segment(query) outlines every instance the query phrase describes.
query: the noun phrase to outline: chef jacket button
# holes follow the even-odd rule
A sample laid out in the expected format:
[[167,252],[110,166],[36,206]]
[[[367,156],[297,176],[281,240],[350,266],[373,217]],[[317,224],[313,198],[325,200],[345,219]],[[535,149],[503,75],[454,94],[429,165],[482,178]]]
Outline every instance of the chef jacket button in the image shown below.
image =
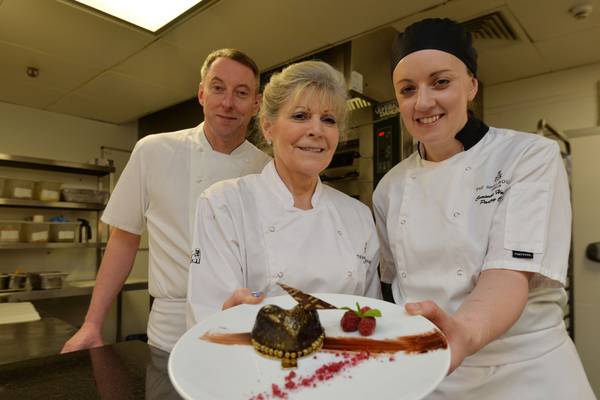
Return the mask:
[[458,268],[456,271],[457,276],[463,276],[464,272],[465,271],[461,268]]
[[406,222],[406,218],[401,218],[400,220],[400,224],[404,225],[405,223],[406,225],[407,220]]
[[453,213],[453,217],[457,218],[457,217],[461,216],[461,213],[457,211],[456,211]]
[[401,278],[405,279],[407,277],[407,273],[404,271],[403,270],[400,274]]
[[348,278],[352,277],[352,271],[348,271],[347,270],[346,275]]
[[466,167],[465,168],[465,172],[468,172],[472,169],[470,168],[472,167],[468,166]]
[[414,174],[409,177],[414,180],[418,177]]
[[343,234],[341,230],[337,230],[337,233],[340,237],[344,235]]
[[278,272],[276,276],[278,277],[276,278],[282,278],[284,275],[284,273],[280,271],[281,272]]
[[268,228],[270,232],[274,232],[275,230],[275,226],[271,226]]
[[204,180],[200,178],[199,178],[197,180],[196,178],[196,183],[200,183]]

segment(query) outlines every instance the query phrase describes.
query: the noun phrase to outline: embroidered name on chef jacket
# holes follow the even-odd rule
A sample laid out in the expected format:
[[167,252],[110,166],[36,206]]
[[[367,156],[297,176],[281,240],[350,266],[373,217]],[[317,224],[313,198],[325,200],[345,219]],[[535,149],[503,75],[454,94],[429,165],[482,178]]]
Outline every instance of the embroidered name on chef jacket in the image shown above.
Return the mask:
[[364,254],[356,254],[357,258],[359,258],[361,261],[362,259],[363,264],[371,264],[372,260],[369,260],[365,255],[367,251],[367,249],[368,243],[366,242],[364,246],[363,253]]
[[475,188],[476,195],[474,201],[479,204],[492,204],[496,202],[500,203],[503,199],[507,187],[511,180],[504,179],[503,175],[501,170],[499,170],[494,178],[494,182],[487,185],[482,185]]
[[199,264],[201,259],[201,253],[199,248],[197,248],[193,250],[193,251],[191,259],[191,263],[194,263]]

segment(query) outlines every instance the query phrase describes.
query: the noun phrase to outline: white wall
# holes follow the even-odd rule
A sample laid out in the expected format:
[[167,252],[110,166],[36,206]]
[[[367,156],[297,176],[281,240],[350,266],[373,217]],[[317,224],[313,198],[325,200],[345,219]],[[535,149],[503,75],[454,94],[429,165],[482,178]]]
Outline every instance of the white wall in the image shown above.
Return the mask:
[[600,79],[600,63],[589,66],[553,73],[484,88],[484,116],[487,123],[495,126],[527,131],[535,131],[539,118],[545,118],[548,123],[555,128],[562,131],[574,129],[587,128],[598,124],[598,98],[597,83]]
[[600,329],[600,320],[598,316],[600,312],[600,263],[589,260],[585,256],[585,250],[588,243],[600,241],[600,133],[592,136],[579,137],[571,140],[573,157],[573,173],[572,186],[573,190],[574,228],[575,299],[575,314],[576,322],[575,329],[577,346],[591,381],[595,388],[597,397],[600,397],[600,344],[598,340]]
[[[539,119],[543,118],[555,129],[562,131],[585,128],[597,125],[599,121],[598,94],[598,83],[600,79],[600,64],[587,66],[521,80],[509,83],[486,87],[484,92],[485,120],[490,125],[528,131],[535,131]],[[600,330],[600,321],[597,317],[600,306],[600,264],[592,262],[584,258],[585,246],[592,241],[600,241],[600,136],[588,136],[571,139],[573,168],[572,182],[574,223],[573,228],[574,246],[575,342],[589,378],[597,396],[600,397],[600,344],[596,341]]]
[[[107,146],[126,149],[132,149],[137,139],[137,124],[116,125],[0,102],[0,153],[77,162],[86,162],[93,158],[100,157],[100,146]],[[95,249],[57,249],[48,251],[40,250],[24,252],[3,249],[0,253],[0,271],[8,272],[18,266],[24,269],[33,268],[40,270],[49,269],[60,269],[70,273],[69,279],[92,279],[95,272]],[[82,323],[89,301],[89,296],[39,301],[35,303],[36,308],[42,313],[59,317],[78,327]],[[126,292],[124,296],[124,334],[145,332],[148,312],[148,291]],[[14,174],[24,178],[69,181],[85,184],[90,178],[67,174],[19,170],[4,167],[0,171],[0,175]],[[140,252],[132,276],[147,278],[147,258],[145,252]],[[113,307],[104,330],[105,338],[109,341],[114,341],[116,322],[115,317],[116,313]],[[14,216],[21,218],[33,212],[33,209],[0,209],[0,220]],[[46,215],[60,213],[72,218],[80,217],[94,219],[95,213],[86,213],[85,217],[79,212],[52,210],[34,211]]]

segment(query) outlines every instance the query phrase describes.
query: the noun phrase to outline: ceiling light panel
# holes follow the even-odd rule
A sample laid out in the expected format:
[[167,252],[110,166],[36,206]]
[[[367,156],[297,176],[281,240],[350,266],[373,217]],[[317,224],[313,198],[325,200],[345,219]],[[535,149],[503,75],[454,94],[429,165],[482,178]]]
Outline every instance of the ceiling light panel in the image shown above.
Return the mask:
[[150,31],[155,32],[169,23],[202,1],[203,0],[129,0],[125,1],[121,0],[74,0],[77,2]]

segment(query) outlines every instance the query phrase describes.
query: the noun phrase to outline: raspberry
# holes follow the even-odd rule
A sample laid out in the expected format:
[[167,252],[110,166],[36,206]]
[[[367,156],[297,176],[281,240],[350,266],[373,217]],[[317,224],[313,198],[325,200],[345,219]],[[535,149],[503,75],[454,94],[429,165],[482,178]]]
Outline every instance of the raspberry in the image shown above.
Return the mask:
[[376,325],[376,321],[374,317],[365,317],[360,320],[360,321],[358,325],[358,330],[361,335],[365,336],[369,336],[374,332]]
[[343,331],[348,332],[352,332],[357,330],[361,319],[354,311],[348,310],[344,314],[340,322]]

